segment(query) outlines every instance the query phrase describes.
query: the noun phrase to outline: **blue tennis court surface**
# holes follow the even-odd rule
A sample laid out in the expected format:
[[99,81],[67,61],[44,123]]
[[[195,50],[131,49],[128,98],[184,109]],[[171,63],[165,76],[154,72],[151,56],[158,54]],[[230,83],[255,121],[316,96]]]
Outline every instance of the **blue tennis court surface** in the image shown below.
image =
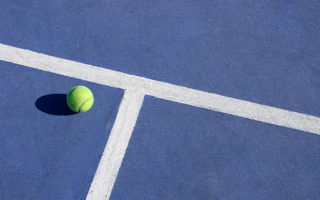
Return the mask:
[[111,199],[232,199],[316,199],[320,196],[319,183],[320,159],[318,155],[320,151],[319,136],[266,124],[228,115],[205,110],[152,98],[146,98],[124,159],[112,194]]
[[[122,200],[129,199],[159,200],[180,199],[214,200],[219,199],[320,199],[320,131],[315,134],[305,131],[276,125],[277,119],[271,124],[228,114],[145,95],[141,108],[131,133],[125,122],[133,115],[129,108],[120,121],[116,124],[127,88],[116,88],[62,74],[56,67],[51,70],[39,70],[42,66],[59,65],[63,60],[34,61],[36,66],[32,66],[34,57],[13,56],[9,63],[3,57],[5,49],[1,44],[20,49],[27,49],[31,51],[172,84],[304,114],[320,118],[320,1],[230,1],[216,0],[206,1],[183,0],[179,1],[109,0],[76,1],[48,0],[35,2],[18,0],[1,0],[0,5],[0,86],[0,128],[0,200],[31,199],[101,199],[87,196],[92,186],[95,194],[105,190],[105,184],[112,189],[102,199]],[[70,112],[65,104],[65,95],[74,85],[85,85],[93,91],[95,98],[94,107],[86,113],[76,114]],[[97,187],[92,184],[100,173],[96,173],[98,166],[107,174],[109,168],[104,167],[101,157],[110,158],[111,178],[102,183],[97,180]],[[123,159],[117,151],[117,144],[127,147]],[[120,135],[121,131],[128,131],[129,138]],[[93,71],[80,77],[93,77]],[[245,109],[239,107],[240,112],[247,113]],[[110,143],[110,152],[104,149]],[[82,72],[79,66],[79,77]]]
[[121,90],[106,87],[89,83],[85,83],[95,93],[96,105],[87,115],[79,115],[69,112],[65,104],[65,89],[84,82],[52,74],[33,70],[7,63],[0,62],[2,72],[0,76],[0,85],[7,85],[3,89],[0,115],[1,119],[0,123],[1,127],[0,135],[1,139],[0,154],[1,167],[0,174],[0,199],[81,199],[88,191],[89,185],[97,167],[117,112],[117,108],[123,94]]

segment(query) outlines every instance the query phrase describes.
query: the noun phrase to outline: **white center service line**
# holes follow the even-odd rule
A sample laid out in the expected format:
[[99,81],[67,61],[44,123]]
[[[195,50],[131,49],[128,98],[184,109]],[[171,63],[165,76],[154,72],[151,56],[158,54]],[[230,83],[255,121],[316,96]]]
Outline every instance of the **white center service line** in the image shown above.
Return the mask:
[[118,111],[118,113],[107,143],[96,172],[92,183],[86,198],[86,200],[102,200],[109,199],[114,184],[123,159],[135,125],[144,99],[144,94],[136,90],[126,90]]
[[214,93],[210,93],[188,88],[146,78],[127,74],[120,72],[95,66],[59,58],[47,55],[2,44],[0,44],[0,60],[9,62],[33,68],[58,74],[88,81],[108,86],[130,90],[138,87],[142,93],[159,98],[189,105],[229,114],[254,120],[276,125],[304,131],[320,135],[320,118],[313,116],[259,104],[220,95]]

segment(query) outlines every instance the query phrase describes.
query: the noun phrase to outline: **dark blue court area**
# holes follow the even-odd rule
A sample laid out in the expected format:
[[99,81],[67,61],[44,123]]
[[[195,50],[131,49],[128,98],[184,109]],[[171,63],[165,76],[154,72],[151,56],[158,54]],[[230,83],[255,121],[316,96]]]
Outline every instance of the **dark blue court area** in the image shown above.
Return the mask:
[[320,56],[320,1],[236,1],[215,0],[195,1],[191,0],[181,1],[162,0],[156,1],[136,0],[138,1],[122,0],[65,1],[61,0],[47,1],[3,0],[0,4],[3,10],[0,14],[0,42],[10,45],[60,57],[92,64],[150,78],[233,97],[313,115],[320,116],[319,96]]
[[[0,43],[41,53],[178,85],[283,109],[320,117],[320,1],[276,0],[137,0],[133,1],[127,0],[44,0],[40,1],[20,0],[0,0]],[[320,135],[313,134],[202,109],[146,96],[111,195],[111,200],[316,200],[320,199]],[[124,93],[122,90],[9,63],[0,60],[0,200],[72,200],[85,199],[113,125]],[[65,95],[74,85],[85,85],[93,91],[95,102],[93,107],[89,112],[77,114],[71,112],[65,105]]]

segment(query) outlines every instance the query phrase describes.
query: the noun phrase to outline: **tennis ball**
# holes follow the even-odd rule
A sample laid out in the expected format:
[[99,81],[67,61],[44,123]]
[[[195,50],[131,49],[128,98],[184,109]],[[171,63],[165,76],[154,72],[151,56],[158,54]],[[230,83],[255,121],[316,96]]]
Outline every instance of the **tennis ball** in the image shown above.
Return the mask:
[[70,109],[75,112],[85,112],[89,110],[92,106],[94,102],[94,97],[90,89],[84,86],[75,86],[68,92],[67,97],[67,104]]

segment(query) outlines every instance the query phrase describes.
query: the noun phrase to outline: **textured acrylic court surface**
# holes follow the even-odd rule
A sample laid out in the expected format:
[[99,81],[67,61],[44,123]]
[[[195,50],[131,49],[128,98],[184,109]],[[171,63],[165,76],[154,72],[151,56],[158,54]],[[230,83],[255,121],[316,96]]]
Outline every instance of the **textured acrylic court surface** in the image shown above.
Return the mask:
[[253,200],[262,199],[318,199],[320,195],[320,156],[320,136],[241,118],[153,98],[147,97],[141,111],[139,118],[124,159],[115,185],[111,196],[112,200],[146,199],[151,200],[155,199],[186,200],[211,200],[226,199],[230,200],[247,199]]
[[320,87],[320,36],[320,0],[303,1],[287,1],[269,0],[255,1],[233,0],[206,0],[202,1],[186,0],[173,1],[169,0],[99,0],[71,1],[59,0],[49,1],[1,0],[0,5],[0,42],[6,44],[29,49],[47,54],[97,65],[125,72],[224,95],[319,116]]
[[[183,1],[111,0],[71,1],[57,0],[30,1],[26,0],[0,0],[0,43],[68,59],[96,65],[136,75],[290,110],[320,116],[320,1],[283,1],[273,0],[257,1],[225,0]],[[183,105],[147,97],[144,104],[113,190],[111,199],[301,199],[318,199],[320,183],[319,161],[320,149],[319,136]],[[84,199],[88,190],[114,120],[123,91],[6,63],[0,61],[0,96],[2,100],[0,106],[0,199]],[[71,115],[64,109],[57,111],[46,105],[63,98],[67,88],[84,83],[92,89],[96,97],[95,108],[85,115]]]
[[[0,106],[0,181],[0,200],[33,199],[59,199],[63,200],[78,199],[83,199],[86,195],[112,127],[123,92],[119,90],[53,74],[23,67],[8,63],[0,62],[0,85],[1,91],[0,96],[2,100]],[[78,114],[72,114],[65,105],[65,95],[67,89],[80,84],[84,84],[92,89],[95,95],[95,104],[90,112]]]

